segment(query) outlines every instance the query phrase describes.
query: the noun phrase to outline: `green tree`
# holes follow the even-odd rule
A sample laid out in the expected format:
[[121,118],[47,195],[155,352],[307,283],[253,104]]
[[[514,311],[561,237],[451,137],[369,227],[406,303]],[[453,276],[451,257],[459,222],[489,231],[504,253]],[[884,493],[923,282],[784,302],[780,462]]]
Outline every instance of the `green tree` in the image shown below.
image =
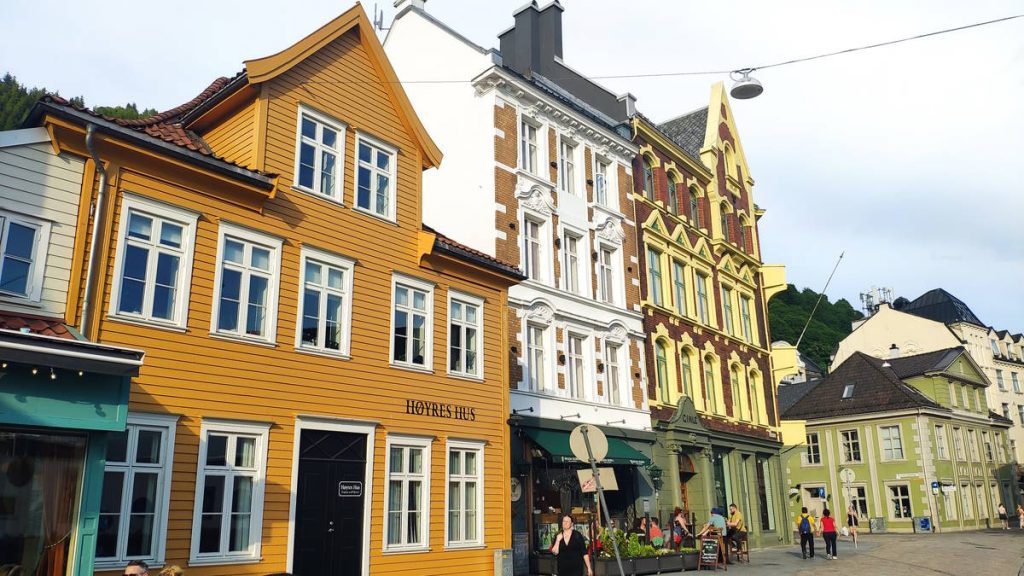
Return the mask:
[[151,108],[139,111],[135,103],[131,102],[123,106],[116,106],[112,107],[104,106],[99,106],[95,108],[95,112],[108,116],[121,119],[132,120],[144,118],[155,115],[158,111]]
[[847,300],[841,299],[831,304],[827,296],[823,296],[810,324],[806,323],[820,295],[809,288],[800,290],[790,283],[785,291],[775,296],[768,304],[769,326],[773,340],[784,340],[795,345],[802,331],[807,324],[807,328],[798,350],[824,369],[828,368],[832,352],[841,340],[852,331],[852,322],[863,318],[863,314],[853,308]]
[[[28,88],[19,83],[14,75],[8,72],[0,80],[0,130],[16,129],[21,127],[35,103],[48,92],[46,88]],[[123,106],[108,107],[103,105],[95,108],[97,112],[108,116],[123,119],[137,119],[144,118],[157,114],[157,110],[149,108],[140,111],[133,101]],[[82,96],[69,98],[71,104],[81,107],[85,107],[85,102]]]

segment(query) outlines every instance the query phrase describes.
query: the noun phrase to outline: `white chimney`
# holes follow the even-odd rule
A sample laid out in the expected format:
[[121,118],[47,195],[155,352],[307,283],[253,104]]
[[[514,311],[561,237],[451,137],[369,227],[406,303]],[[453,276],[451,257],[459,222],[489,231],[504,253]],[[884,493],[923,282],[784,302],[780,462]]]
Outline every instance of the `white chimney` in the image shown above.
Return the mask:
[[394,5],[396,11],[400,12],[409,6],[420,9],[421,10],[425,10],[425,4],[426,0],[395,0]]
[[889,349],[889,359],[900,358],[900,349],[894,342]]

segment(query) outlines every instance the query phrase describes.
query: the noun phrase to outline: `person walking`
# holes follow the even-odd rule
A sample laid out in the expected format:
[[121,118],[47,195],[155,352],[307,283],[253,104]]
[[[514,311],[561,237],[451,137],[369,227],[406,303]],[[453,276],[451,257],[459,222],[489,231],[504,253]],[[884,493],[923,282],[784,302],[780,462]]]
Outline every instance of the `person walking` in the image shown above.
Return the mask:
[[858,547],[858,541],[857,534],[859,523],[859,516],[856,508],[852,505],[848,506],[847,521],[847,525],[855,547]]
[[810,558],[814,558],[814,544],[815,520],[813,516],[808,513],[807,507],[801,507],[801,513],[795,521],[800,537],[801,554],[804,560],[808,557],[808,550]]
[[1018,517],[1020,529],[1024,530],[1024,507],[1019,503],[1016,508],[1016,513]]
[[593,574],[585,540],[582,534],[573,528],[574,520],[570,515],[564,514],[561,518],[561,529],[552,546],[551,551],[557,558],[558,575],[563,576],[593,576]]
[[684,514],[680,507],[675,507],[673,514],[673,522],[672,526],[673,530],[673,540],[677,549],[682,546],[684,534],[687,538],[692,536]]
[[1000,503],[997,509],[998,516],[1004,530],[1009,530],[1008,522],[1008,518],[1006,509],[1003,503]]
[[824,509],[820,524],[820,533],[824,540],[826,552],[826,559],[837,559],[837,533],[835,519],[831,517],[830,510]]

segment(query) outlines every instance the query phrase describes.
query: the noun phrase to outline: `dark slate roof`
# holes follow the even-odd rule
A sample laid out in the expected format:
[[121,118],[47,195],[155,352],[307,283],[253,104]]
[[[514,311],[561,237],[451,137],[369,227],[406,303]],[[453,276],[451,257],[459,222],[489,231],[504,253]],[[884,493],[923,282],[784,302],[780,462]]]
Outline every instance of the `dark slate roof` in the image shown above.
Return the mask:
[[534,73],[527,77],[507,66],[502,66],[501,69],[526,83],[535,87],[542,92],[560,101],[591,120],[610,130],[614,131],[628,141],[630,136],[623,135],[618,129],[623,124],[610,117],[563,88],[553,81],[538,74]]
[[815,373],[823,375],[825,374],[825,371],[815,362],[808,356],[807,356],[800,352],[800,360],[804,362],[805,366],[805,373]]
[[778,408],[780,413],[784,413],[798,401],[803,398],[821,383],[824,379],[815,379],[802,382],[780,385],[778,389]]
[[932,372],[944,370],[964,352],[963,348],[956,347],[909,356],[889,359],[887,361],[898,378],[905,379]]
[[[890,366],[883,366],[886,360],[871,357],[861,352],[856,352],[839,366],[808,394],[796,402],[782,414],[784,419],[814,419],[915,408],[938,408],[942,407],[902,381]],[[854,385],[853,395],[847,399],[842,398],[844,388],[850,384]],[[915,357],[909,356],[905,361]]]
[[1014,423],[1013,419],[1007,418],[1002,415],[990,410],[989,413],[989,418],[994,421],[1011,427]]
[[965,303],[942,288],[936,288],[925,293],[902,308],[901,311],[937,321],[946,324],[965,322],[984,327],[986,326],[970,309]]
[[696,161],[700,162],[700,150],[703,146],[705,137],[709,108],[705,106],[697,110],[680,116],[660,124],[658,128],[676,143],[685,153]]

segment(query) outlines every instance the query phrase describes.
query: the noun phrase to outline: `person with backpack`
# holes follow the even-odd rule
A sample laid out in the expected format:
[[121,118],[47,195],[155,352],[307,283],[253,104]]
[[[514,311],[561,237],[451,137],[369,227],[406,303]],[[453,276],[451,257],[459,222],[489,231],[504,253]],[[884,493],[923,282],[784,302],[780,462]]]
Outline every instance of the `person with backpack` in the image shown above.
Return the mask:
[[807,507],[802,507],[801,513],[795,521],[800,537],[801,554],[804,560],[808,557],[808,546],[810,558],[814,558],[814,544],[815,520],[813,516],[809,514]]
[[825,542],[826,554],[826,559],[837,559],[837,533],[835,519],[831,517],[830,510],[824,509],[821,521],[821,534]]

